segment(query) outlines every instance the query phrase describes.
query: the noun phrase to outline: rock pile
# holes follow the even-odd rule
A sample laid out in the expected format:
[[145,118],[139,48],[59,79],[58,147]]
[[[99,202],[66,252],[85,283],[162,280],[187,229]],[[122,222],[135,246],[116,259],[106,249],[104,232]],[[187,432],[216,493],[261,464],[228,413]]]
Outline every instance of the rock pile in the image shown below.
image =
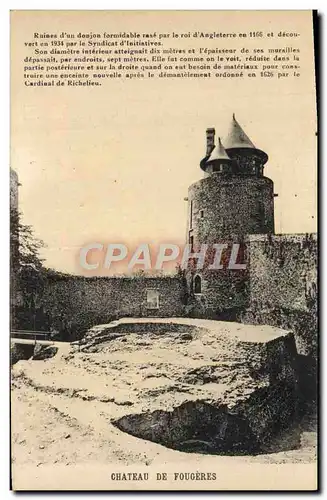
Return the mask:
[[291,332],[268,326],[258,326],[203,320],[177,318],[173,319],[123,319],[107,325],[99,325],[89,330],[76,349],[85,353],[108,353],[110,362],[109,373],[119,373],[119,390],[115,397],[124,399],[123,413],[112,421],[119,429],[137,437],[149,440],[178,450],[230,454],[255,453],[266,449],[274,438],[297,419],[297,357],[294,339]]

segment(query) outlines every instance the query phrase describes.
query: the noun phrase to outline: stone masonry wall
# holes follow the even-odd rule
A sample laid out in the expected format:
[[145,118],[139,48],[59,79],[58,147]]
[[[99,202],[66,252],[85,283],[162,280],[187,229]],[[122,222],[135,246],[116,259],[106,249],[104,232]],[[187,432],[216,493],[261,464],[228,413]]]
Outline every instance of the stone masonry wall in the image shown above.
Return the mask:
[[317,261],[318,257],[317,238],[316,234],[300,235],[262,235],[250,236],[247,241],[248,263],[250,271],[248,282],[248,305],[238,319],[243,322],[255,324],[268,324],[294,331],[299,363],[300,383],[304,400],[314,399],[316,394],[318,324],[317,305]]
[[[230,270],[226,269],[218,270],[214,270],[204,269],[204,270],[192,273],[188,272],[186,277],[187,287],[189,292],[186,310],[186,315],[199,318],[207,318],[221,320],[235,320],[237,312],[246,308],[248,301],[247,291],[248,275],[248,270]],[[200,276],[202,285],[201,294],[194,293],[194,282],[195,276]]]
[[298,234],[300,235],[279,235],[269,236],[264,235],[250,236],[247,243],[250,273],[250,298],[252,305],[257,303],[264,307],[282,307],[304,311],[309,311],[316,296],[317,284],[317,240],[316,235]]
[[[48,277],[42,300],[44,315],[48,317],[48,322],[53,329],[60,332],[69,340],[79,336],[92,326],[96,324],[107,323],[117,318],[129,316],[138,317],[158,317],[181,316],[183,312],[183,288],[181,280],[176,277],[107,277],[87,278],[76,276]],[[147,293],[149,289],[159,291],[159,308],[150,308],[147,304]]]

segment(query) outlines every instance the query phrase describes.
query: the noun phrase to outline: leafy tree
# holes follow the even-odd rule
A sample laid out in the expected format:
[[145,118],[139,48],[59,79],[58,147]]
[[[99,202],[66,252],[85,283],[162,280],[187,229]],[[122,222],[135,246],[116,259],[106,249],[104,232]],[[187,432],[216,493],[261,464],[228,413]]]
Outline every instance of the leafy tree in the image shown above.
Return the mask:
[[15,207],[11,207],[10,214],[10,267],[11,289],[11,319],[12,327],[17,328],[35,328],[36,316],[39,299],[42,293],[44,284],[45,270],[43,266],[43,260],[38,253],[44,245],[43,241],[35,237],[31,226],[21,223],[21,215]]
[[42,271],[43,267],[42,263],[43,261],[39,254],[40,249],[44,246],[44,242],[34,236],[32,227],[30,225],[26,225],[21,222],[21,215],[17,210],[11,211],[10,224],[10,235],[12,264],[14,268],[20,271],[27,266],[35,271]]

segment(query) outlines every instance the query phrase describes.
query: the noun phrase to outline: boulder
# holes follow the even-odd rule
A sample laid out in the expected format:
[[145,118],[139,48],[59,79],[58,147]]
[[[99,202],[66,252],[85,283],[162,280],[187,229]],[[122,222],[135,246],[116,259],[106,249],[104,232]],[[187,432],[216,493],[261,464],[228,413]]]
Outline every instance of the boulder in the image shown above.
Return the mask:
[[11,356],[10,360],[12,365],[16,364],[18,361],[22,360],[26,360],[32,357],[34,348],[34,344],[27,344],[16,342],[11,341],[11,348],[10,350]]
[[58,350],[59,349],[55,346],[49,345],[36,344],[34,349],[34,353],[32,359],[35,360],[43,360],[51,358],[57,354]]
[[127,318],[105,325],[98,325],[87,333],[82,343],[84,353],[99,353],[106,356],[106,381],[112,380],[115,400],[124,400],[118,416],[111,418],[114,425],[124,432],[179,450],[231,454],[258,453],[268,449],[274,438],[297,419],[298,384],[297,377],[297,356],[294,338],[291,332],[264,325],[257,326],[226,322],[180,318],[133,319]]

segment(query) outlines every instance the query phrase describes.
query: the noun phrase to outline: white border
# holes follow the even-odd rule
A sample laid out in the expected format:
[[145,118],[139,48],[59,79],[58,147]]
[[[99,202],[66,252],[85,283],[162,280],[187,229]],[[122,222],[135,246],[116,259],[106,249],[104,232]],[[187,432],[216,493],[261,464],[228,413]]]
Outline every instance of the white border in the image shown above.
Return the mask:
[[[66,9],[75,10],[209,10],[289,10],[317,9],[324,16],[326,12],[326,3],[321,0],[315,2],[314,6],[311,2],[298,0],[291,2],[280,0],[265,2],[264,9],[262,1],[251,1],[245,2],[234,0],[223,2],[204,0],[200,2],[180,0],[170,0],[153,2],[146,0],[135,2],[128,0],[121,0],[113,2],[94,0],[90,2],[85,1],[61,0],[46,2],[39,0],[2,1],[0,8],[0,19],[1,53],[2,70],[0,79],[1,85],[1,132],[0,136],[1,144],[0,203],[1,230],[3,235],[1,249],[1,262],[3,267],[1,279],[1,332],[2,338],[0,354],[1,354],[0,364],[2,371],[0,379],[1,383],[1,430],[3,434],[0,443],[2,472],[0,476],[0,489],[1,499],[11,498],[13,493],[9,491],[9,355],[9,338],[8,334],[9,316],[9,295],[8,291],[9,269],[9,123],[9,10],[50,10]],[[325,221],[320,228],[325,230],[326,216],[326,194],[322,196],[322,186],[320,186],[322,202],[322,212],[319,217]],[[327,360],[326,349],[327,341],[322,341],[325,332],[321,331],[322,352],[320,359]],[[326,82],[326,57],[321,62],[322,82]],[[322,31],[322,40],[321,53],[325,54],[326,38],[326,26]],[[321,303],[321,311],[327,311],[327,300],[324,296]],[[111,498],[131,497],[131,494],[110,494]],[[326,143],[326,128],[320,138],[321,145]],[[325,116],[326,103],[321,110],[320,123]],[[46,494],[30,494],[28,498],[40,498]],[[324,162],[321,156],[321,183],[323,179]],[[323,271],[321,287],[326,284],[326,272]],[[232,498],[237,495],[229,495],[219,494],[220,497]],[[325,465],[321,471],[321,481],[325,474]],[[320,361],[322,370],[325,375],[324,361]],[[178,494],[171,494],[171,498],[179,498]],[[289,498],[290,495],[282,495],[278,498]],[[325,438],[321,448],[325,452]],[[61,494],[61,498],[68,498],[68,494]],[[90,494],[86,497],[95,498],[96,494]],[[204,497],[205,494],[199,494],[195,497]],[[321,251],[321,261],[322,259],[325,251]],[[327,387],[323,383],[325,379],[324,375],[321,385]],[[325,456],[322,464],[326,464]]]

